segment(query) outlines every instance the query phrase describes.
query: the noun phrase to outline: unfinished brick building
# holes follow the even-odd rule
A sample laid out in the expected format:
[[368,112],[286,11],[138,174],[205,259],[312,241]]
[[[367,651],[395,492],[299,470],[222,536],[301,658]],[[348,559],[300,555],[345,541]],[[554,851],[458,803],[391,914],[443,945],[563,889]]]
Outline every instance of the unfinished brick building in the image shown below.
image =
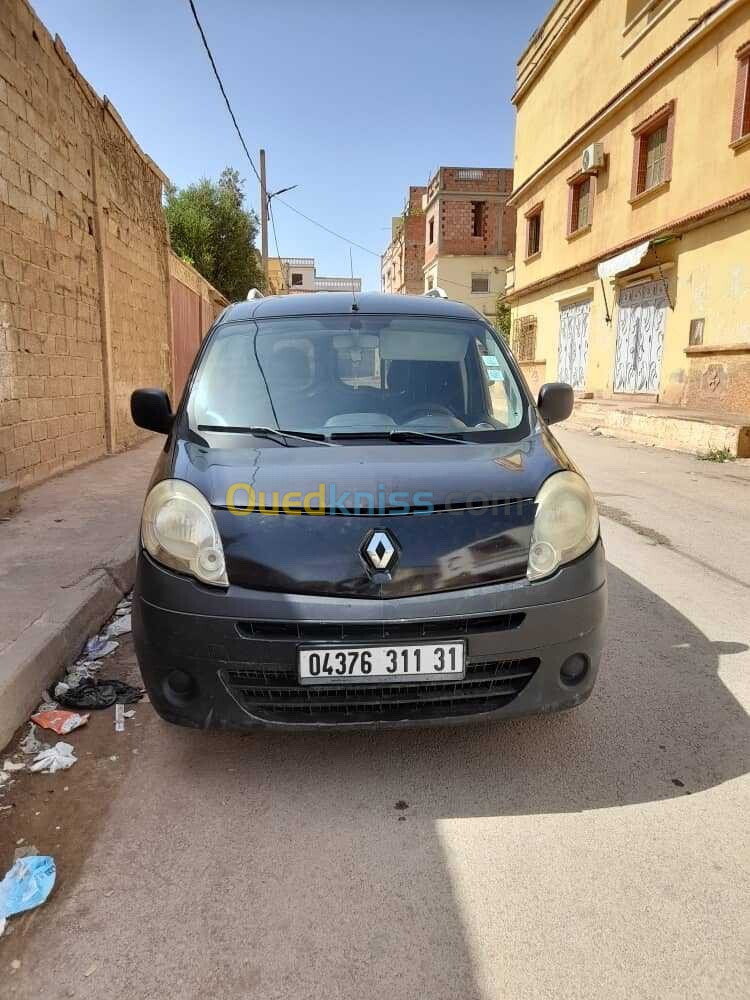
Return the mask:
[[505,204],[513,186],[513,170],[508,168],[440,167],[425,187],[410,186],[407,207],[403,214],[393,219],[392,240],[381,260],[381,285],[384,292],[420,294],[434,287],[442,287],[450,297],[473,306],[489,318],[494,318],[497,298],[505,290],[505,273],[512,260],[515,242],[515,212]]
[[450,297],[464,301],[489,316],[494,316],[496,297],[505,289],[505,272],[511,261],[515,244],[515,212],[505,204],[513,186],[513,170],[508,168],[440,167],[429,182],[423,201],[425,232],[424,288],[443,287]]
[[392,239],[381,260],[382,288],[384,292],[406,294],[420,294],[424,288],[423,269],[424,265],[425,231],[422,203],[427,190],[425,186],[410,186],[404,213],[392,219]]

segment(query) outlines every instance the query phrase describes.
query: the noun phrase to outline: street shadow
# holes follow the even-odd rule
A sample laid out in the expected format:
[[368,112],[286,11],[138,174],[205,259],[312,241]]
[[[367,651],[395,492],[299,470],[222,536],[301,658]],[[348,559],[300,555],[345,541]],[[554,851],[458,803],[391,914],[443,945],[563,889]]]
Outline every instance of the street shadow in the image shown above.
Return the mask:
[[[246,984],[255,969],[261,981],[296,997],[319,995],[323,983],[335,984],[341,996],[483,997],[477,962],[467,938],[467,921],[450,876],[440,819],[561,814],[663,800],[699,792],[746,773],[750,760],[750,727],[747,714],[718,677],[719,657],[748,650],[731,635],[714,644],[677,610],[622,571],[610,565],[609,641],[595,695],[574,713],[465,727],[359,733],[286,734],[270,732],[248,735],[163,729],[163,752],[173,759],[167,769],[183,787],[184,807],[198,812],[197,835],[203,851],[220,842],[221,859],[205,884],[205,919],[217,921],[217,898],[235,915],[251,902],[260,944],[254,943],[252,968],[243,971],[228,959],[221,973]],[[238,803],[243,826],[236,828]],[[201,899],[201,881],[193,890]]]
[[[142,735],[136,766],[110,803],[104,831],[81,844],[81,876],[48,903],[33,935],[15,936],[14,953],[23,956],[23,970],[9,985],[8,996],[20,1000],[77,987],[93,951],[108,958],[96,971],[98,994],[116,1000],[145,995],[197,1000],[211,994],[246,1000],[331,997],[428,997],[432,1000],[485,1000],[489,995],[479,954],[500,946],[512,916],[502,895],[493,899],[497,939],[481,941],[470,930],[472,915],[453,874],[442,820],[575,813],[694,794],[746,773],[750,759],[750,729],[746,712],[718,677],[719,658],[748,651],[735,634],[714,643],[674,608],[620,570],[610,566],[609,642],[597,687],[590,701],[571,714],[471,726],[369,733],[247,734],[180,729],[139,710]],[[518,824],[503,827],[509,852],[528,849],[514,844]],[[497,865],[501,858],[479,851],[473,863]]]

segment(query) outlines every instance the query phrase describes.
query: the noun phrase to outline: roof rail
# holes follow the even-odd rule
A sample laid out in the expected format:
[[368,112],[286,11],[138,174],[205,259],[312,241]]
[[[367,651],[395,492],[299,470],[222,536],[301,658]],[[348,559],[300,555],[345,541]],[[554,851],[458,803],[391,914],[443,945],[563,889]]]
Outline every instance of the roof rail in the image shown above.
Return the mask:
[[256,288],[251,288],[248,292],[246,296],[247,300],[253,300],[262,298],[265,296]]
[[425,297],[434,297],[443,299],[447,299],[448,296],[444,289],[438,286],[436,286],[423,293]]

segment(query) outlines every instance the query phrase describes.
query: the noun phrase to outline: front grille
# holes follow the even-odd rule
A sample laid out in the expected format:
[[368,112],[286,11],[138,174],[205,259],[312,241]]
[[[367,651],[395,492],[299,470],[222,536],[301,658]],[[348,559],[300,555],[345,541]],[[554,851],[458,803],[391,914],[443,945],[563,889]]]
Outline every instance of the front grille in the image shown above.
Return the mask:
[[526,617],[524,611],[491,615],[402,622],[306,622],[284,621],[243,621],[237,623],[237,631],[244,638],[276,640],[333,641],[354,642],[408,640],[428,638],[453,638],[471,634],[510,630],[518,627]]
[[528,683],[539,666],[539,658],[474,662],[467,665],[465,679],[448,683],[406,683],[394,685],[337,685],[303,686],[299,684],[296,669],[268,670],[258,667],[250,669],[229,669],[220,673],[224,684],[242,707],[254,716],[267,721],[294,723],[327,723],[401,721],[462,716],[493,711],[509,703]]

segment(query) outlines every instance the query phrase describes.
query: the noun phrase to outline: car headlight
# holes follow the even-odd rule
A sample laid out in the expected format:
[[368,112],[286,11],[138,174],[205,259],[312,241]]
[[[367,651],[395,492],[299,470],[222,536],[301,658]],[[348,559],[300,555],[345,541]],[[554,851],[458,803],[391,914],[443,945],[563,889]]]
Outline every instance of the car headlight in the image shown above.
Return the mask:
[[550,476],[544,483],[536,496],[536,511],[529,554],[527,573],[528,580],[535,580],[549,576],[562,564],[571,561],[588,550],[597,540],[599,533],[599,518],[594,497],[586,481],[577,472],[563,471]]
[[146,498],[141,523],[141,537],[143,546],[156,561],[181,572],[189,574],[205,583],[220,586],[228,586],[222,542],[210,506],[205,498],[195,487],[184,481],[170,479],[160,482],[153,487]]

